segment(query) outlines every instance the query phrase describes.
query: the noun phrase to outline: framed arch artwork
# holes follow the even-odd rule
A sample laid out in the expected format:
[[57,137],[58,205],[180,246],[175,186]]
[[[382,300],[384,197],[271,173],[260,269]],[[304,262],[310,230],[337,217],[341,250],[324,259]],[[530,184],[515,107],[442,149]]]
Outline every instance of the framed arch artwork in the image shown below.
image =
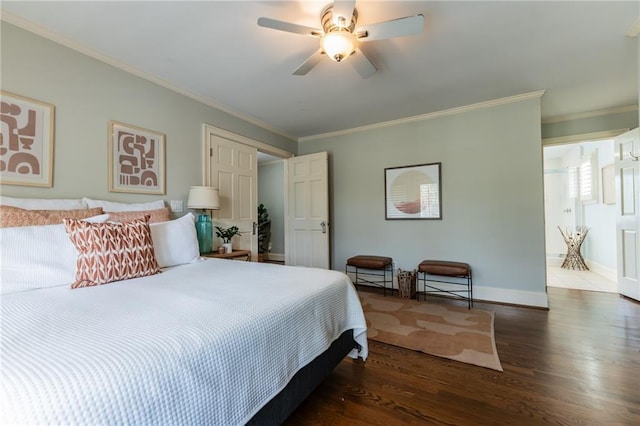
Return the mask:
[[397,167],[385,168],[385,219],[389,220],[404,219],[421,219],[442,220],[441,163],[434,163]]

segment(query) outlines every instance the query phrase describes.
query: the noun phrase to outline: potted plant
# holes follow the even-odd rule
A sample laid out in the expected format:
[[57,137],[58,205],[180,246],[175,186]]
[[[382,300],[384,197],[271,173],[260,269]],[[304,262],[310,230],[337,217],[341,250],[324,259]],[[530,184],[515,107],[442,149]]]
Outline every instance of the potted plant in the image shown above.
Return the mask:
[[268,212],[265,206],[261,203],[258,207],[258,260],[262,261],[266,260],[269,251],[269,247],[271,234],[271,221],[269,218]]
[[223,245],[226,253],[232,253],[232,246],[231,242],[232,238],[236,235],[240,235],[241,233],[238,227],[234,225],[228,228],[223,228],[219,226],[216,226],[216,233],[217,237],[223,238]]

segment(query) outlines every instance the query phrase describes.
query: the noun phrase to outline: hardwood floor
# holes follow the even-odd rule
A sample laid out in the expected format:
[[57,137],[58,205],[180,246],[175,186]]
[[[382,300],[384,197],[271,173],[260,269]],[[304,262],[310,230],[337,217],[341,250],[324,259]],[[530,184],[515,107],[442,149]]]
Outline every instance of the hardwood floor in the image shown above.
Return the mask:
[[[474,302],[474,307],[494,311],[496,343],[504,373],[435,357],[401,348],[369,341],[369,357],[365,364],[347,358],[336,369],[287,421],[287,425],[385,425],[408,424],[463,425],[536,425],[540,424],[623,425],[640,425],[640,304],[615,294],[555,288],[549,288],[550,311]],[[442,298],[431,298],[439,303],[464,303]]]

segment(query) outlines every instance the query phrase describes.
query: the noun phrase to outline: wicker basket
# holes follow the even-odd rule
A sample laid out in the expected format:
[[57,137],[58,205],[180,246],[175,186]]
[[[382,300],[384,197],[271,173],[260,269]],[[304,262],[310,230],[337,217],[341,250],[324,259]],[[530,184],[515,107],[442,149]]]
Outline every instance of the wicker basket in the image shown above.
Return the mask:
[[405,298],[416,299],[416,270],[410,271],[404,271],[399,268],[397,275],[399,291],[400,297]]

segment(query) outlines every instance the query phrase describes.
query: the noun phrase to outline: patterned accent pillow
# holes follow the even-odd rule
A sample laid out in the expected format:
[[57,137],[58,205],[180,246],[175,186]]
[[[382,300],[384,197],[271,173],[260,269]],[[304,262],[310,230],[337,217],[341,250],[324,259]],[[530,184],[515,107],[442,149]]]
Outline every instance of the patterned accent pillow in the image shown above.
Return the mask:
[[11,227],[16,227],[46,225],[61,224],[65,218],[76,219],[84,219],[102,214],[103,208],[82,209],[74,210],[29,210],[11,206],[2,205],[0,208],[0,227],[4,228]]
[[171,220],[171,214],[169,206],[164,208],[144,211],[141,211],[109,212],[109,221],[116,222],[128,222],[133,220],[142,218],[146,215],[150,216],[149,223],[153,223],[164,222]]
[[122,280],[157,274],[160,270],[154,251],[149,224],[149,216],[124,223],[90,223],[73,219],[65,219],[64,223],[68,234],[78,253],[76,268],[76,280],[70,288],[75,288],[99,285]]

